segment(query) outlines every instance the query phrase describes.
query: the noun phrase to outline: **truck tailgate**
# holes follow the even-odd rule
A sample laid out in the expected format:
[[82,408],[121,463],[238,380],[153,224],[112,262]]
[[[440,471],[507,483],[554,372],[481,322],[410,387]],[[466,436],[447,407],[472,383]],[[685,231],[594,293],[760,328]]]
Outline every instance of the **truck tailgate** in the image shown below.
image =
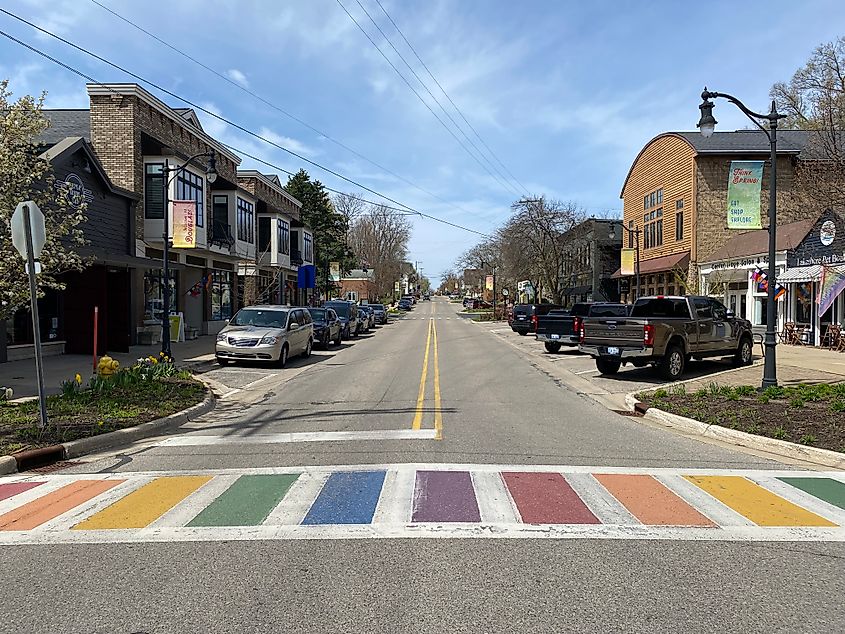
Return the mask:
[[642,347],[644,340],[644,320],[619,318],[615,319],[599,318],[586,319],[583,326],[584,334],[583,344],[588,345],[612,345]]
[[538,317],[536,334],[540,335],[549,334],[558,334],[562,336],[570,336],[574,334],[573,329],[574,317],[566,315],[545,315]]

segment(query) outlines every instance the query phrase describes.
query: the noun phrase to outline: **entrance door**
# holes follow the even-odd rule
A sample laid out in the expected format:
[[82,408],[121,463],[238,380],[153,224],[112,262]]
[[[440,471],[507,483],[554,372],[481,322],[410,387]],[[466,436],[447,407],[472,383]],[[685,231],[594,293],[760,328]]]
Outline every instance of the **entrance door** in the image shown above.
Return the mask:
[[106,312],[107,316],[106,325],[106,349],[111,352],[128,352],[130,344],[130,272],[126,268],[107,272],[107,285]]

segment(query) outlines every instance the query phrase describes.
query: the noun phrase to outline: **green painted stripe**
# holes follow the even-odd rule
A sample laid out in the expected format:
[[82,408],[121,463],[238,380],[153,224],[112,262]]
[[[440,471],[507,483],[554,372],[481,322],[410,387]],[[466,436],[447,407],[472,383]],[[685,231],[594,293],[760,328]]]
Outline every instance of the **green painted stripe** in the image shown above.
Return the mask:
[[261,524],[273,509],[281,500],[298,477],[297,474],[242,475],[222,494],[192,520],[187,526],[192,527],[253,526]]
[[778,479],[811,495],[840,508],[845,509],[845,484],[835,479],[823,477],[780,477]]

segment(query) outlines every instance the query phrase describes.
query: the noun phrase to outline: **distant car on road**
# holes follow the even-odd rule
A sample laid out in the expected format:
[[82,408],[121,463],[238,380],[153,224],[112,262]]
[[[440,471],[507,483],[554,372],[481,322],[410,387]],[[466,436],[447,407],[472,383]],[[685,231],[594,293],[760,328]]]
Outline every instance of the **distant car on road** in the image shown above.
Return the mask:
[[388,323],[388,316],[386,307],[382,304],[369,304],[373,309],[377,324],[384,325]]
[[408,311],[412,310],[412,305],[409,299],[403,297],[403,298],[399,300],[398,305],[399,310]]
[[332,342],[336,345],[340,345],[342,338],[342,324],[335,311],[330,308],[310,308],[308,309],[313,321],[314,335],[314,339],[323,349],[327,349]]
[[246,307],[237,312],[217,336],[215,352],[218,363],[222,365],[245,360],[274,362],[283,368],[290,356],[300,354],[304,357],[310,356],[314,340],[312,319],[307,308],[273,305],[262,305]]
[[358,317],[358,313],[356,303],[344,300],[332,300],[324,303],[323,307],[333,309],[336,313],[341,322],[342,328],[342,338],[347,339],[357,336],[360,328],[360,323]]

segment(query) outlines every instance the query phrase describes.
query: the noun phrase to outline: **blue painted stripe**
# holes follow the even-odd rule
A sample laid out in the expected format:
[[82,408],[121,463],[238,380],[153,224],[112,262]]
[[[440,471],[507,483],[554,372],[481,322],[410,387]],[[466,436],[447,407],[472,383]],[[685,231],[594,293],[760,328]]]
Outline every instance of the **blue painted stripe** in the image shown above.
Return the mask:
[[362,471],[358,472],[336,472],[330,476],[302,523],[306,525],[337,524],[369,524],[372,520],[385,478],[386,471]]

